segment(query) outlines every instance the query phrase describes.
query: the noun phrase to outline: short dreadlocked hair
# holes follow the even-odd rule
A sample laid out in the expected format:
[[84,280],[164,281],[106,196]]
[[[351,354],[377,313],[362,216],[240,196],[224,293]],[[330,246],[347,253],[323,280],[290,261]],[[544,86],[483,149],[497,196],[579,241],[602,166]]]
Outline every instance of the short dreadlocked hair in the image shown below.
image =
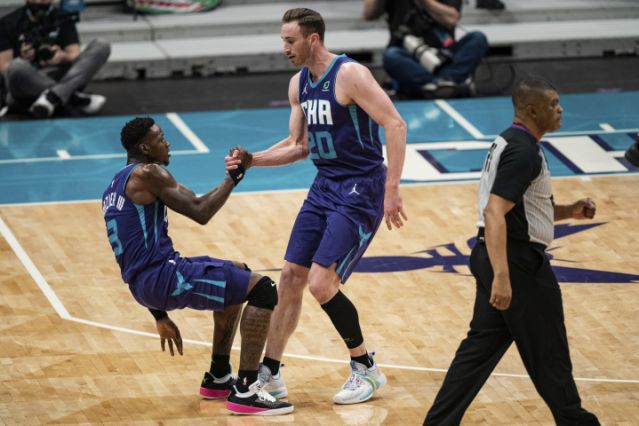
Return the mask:
[[121,142],[123,147],[129,152],[133,150],[141,141],[155,123],[153,119],[149,117],[137,117],[125,124],[121,131]]

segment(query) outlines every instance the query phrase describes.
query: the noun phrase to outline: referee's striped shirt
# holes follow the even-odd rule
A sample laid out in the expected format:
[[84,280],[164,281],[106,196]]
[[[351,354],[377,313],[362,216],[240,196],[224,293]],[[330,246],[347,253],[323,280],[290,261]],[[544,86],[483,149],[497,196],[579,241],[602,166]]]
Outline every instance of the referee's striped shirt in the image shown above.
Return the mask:
[[506,215],[507,237],[514,240],[534,242],[548,246],[553,238],[554,224],[554,215],[551,182],[546,160],[535,138],[524,129],[517,125],[509,128],[496,138],[488,153],[483,167],[478,195],[479,220],[478,227],[483,228],[485,223],[483,213],[491,192],[516,204]]

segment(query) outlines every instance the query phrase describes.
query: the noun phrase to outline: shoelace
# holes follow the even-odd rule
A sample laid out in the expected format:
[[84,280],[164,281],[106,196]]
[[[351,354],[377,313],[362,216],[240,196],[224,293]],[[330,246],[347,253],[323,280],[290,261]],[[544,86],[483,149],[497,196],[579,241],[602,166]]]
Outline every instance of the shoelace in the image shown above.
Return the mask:
[[273,404],[278,400],[272,396],[267,392],[260,387],[259,387],[256,393],[257,393],[258,399],[265,402]]
[[343,388],[347,390],[353,390],[357,389],[360,385],[364,383],[359,374],[355,372],[352,372],[352,373],[348,380],[345,384]]

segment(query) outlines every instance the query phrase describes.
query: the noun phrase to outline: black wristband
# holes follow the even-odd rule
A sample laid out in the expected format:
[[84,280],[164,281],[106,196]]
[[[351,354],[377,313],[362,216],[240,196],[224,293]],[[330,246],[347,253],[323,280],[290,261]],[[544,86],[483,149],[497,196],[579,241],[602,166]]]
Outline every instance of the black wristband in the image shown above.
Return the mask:
[[228,171],[229,175],[233,181],[236,186],[244,177],[245,175],[245,168],[240,163],[237,168],[232,170]]
[[167,312],[160,310],[159,310],[148,308],[151,313],[155,319],[157,321],[165,318],[169,316],[168,315]]

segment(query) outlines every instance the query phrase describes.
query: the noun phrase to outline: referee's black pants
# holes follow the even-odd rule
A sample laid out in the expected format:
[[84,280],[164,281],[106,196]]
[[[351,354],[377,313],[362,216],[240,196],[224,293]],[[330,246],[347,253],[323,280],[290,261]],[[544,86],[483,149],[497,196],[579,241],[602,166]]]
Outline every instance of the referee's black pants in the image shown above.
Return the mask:
[[473,315],[467,337],[462,341],[434,402],[426,417],[424,424],[433,425],[458,425],[468,407],[510,345],[514,341],[529,375],[539,393],[549,407],[558,425],[599,425],[597,417],[581,407],[581,401],[573,378],[563,311],[561,292],[542,245],[508,240],[507,248],[509,271],[513,295],[511,305],[507,311],[499,311],[489,304],[493,274],[485,244],[478,242],[471,252],[470,268],[476,279],[476,296]]

